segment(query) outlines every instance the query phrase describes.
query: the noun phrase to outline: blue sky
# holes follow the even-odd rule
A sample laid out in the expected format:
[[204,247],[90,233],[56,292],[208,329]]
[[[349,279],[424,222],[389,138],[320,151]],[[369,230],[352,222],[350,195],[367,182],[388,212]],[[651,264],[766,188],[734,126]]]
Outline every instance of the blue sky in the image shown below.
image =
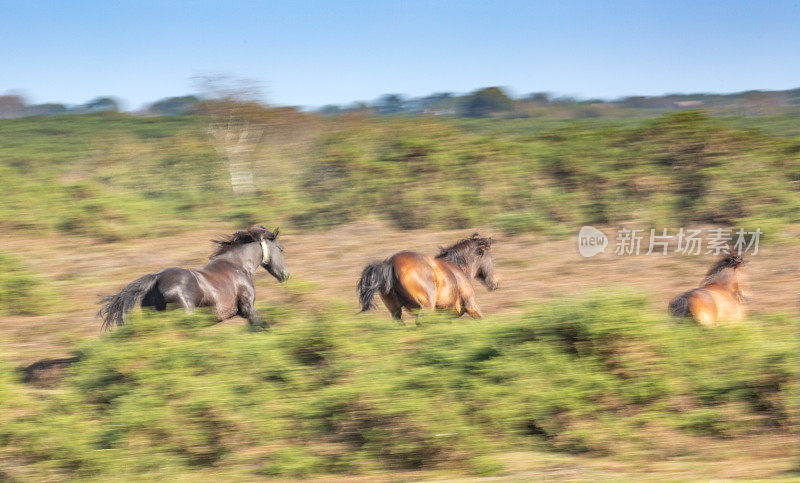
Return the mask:
[[556,1],[282,1],[278,2],[210,1],[0,1],[0,92],[20,91],[33,102],[81,103],[100,95],[117,96],[131,109],[160,98],[193,92],[192,77],[218,72],[261,81],[270,103],[310,106],[374,99],[387,92],[418,96],[440,91],[467,92],[484,86],[506,86],[515,96],[537,91],[584,97],[614,98],[625,95],[651,95],[678,92],[730,92],[753,89],[782,89],[800,87],[800,0],[740,1]]

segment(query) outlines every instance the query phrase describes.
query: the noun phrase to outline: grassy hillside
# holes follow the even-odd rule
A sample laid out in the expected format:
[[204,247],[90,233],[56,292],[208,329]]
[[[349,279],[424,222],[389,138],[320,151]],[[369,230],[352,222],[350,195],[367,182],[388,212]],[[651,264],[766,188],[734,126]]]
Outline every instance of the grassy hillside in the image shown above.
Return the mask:
[[267,218],[301,229],[329,227],[367,217],[379,217],[403,228],[463,228],[489,224],[511,233],[536,232],[561,235],[583,224],[616,224],[633,221],[645,226],[708,223],[760,226],[764,230],[799,222],[800,140],[726,127],[737,123],[707,118],[696,112],[683,112],[655,119],[544,124],[537,120],[457,120],[339,117],[311,120],[293,119],[292,129],[305,134],[304,142],[291,142],[279,135],[267,138],[252,162],[258,193],[249,197],[232,197],[226,165],[209,143],[199,117],[135,118],[119,114],[0,121],[0,185],[5,199],[0,208],[0,226],[17,230],[47,230],[112,240],[128,236],[157,234],[204,220],[231,220],[243,224]]
[[57,390],[33,398],[7,364],[0,372],[0,449],[7,477],[25,479],[60,478],[144,478],[202,475],[299,477],[320,474],[371,474],[394,470],[448,470],[471,475],[504,472],[501,462],[488,455],[527,449],[591,455],[614,455],[640,461],[688,456],[702,439],[789,434],[797,429],[795,334],[790,318],[776,316],[711,330],[652,315],[642,297],[617,294],[533,306],[519,319],[490,318],[477,323],[430,316],[421,329],[394,326],[381,317],[353,316],[340,307],[322,311],[280,307],[263,308],[277,326],[272,332],[248,332],[238,326],[212,327],[205,316],[142,316],[126,327],[74,349],[79,358]]
[[[707,118],[694,111],[655,118],[568,122],[533,119],[458,119],[342,116],[326,118],[291,116],[260,146],[251,163],[257,190],[252,196],[232,196],[226,162],[214,149],[199,117],[139,118],[117,114],[0,120],[0,317],[0,479],[27,481],[310,477],[407,479],[506,474],[513,478],[700,478],[785,476],[794,460],[798,430],[797,335],[793,317],[780,313],[795,306],[797,259],[791,244],[768,244],[748,267],[752,317],[710,330],[664,315],[665,300],[696,283],[711,261],[705,257],[599,257],[579,261],[572,242],[563,238],[584,224],[670,227],[715,224],[762,228],[765,243],[795,229],[800,221],[800,144],[788,119]],[[195,266],[207,258],[207,239],[253,222],[281,225],[294,281],[280,286],[261,273],[256,283],[263,316],[275,326],[271,332],[249,332],[239,320],[217,325],[207,314],[132,314],[132,325],[101,335],[93,318],[99,294],[115,291],[142,274],[172,265]],[[495,251],[504,288],[489,295],[479,288],[479,302],[489,316],[481,322],[429,314],[420,328],[396,326],[384,313],[355,315],[354,283],[365,262],[403,248],[429,252],[478,226],[501,230]],[[601,473],[564,473],[596,464],[607,465]],[[633,293],[608,292],[611,285],[632,287]],[[604,292],[583,294],[591,286]]]

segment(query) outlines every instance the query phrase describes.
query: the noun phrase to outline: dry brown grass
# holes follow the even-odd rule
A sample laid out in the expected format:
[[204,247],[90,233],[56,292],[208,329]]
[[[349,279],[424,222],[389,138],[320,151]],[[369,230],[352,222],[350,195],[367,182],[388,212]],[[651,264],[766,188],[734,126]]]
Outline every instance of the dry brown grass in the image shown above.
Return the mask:
[[[91,239],[67,237],[32,238],[10,235],[0,236],[4,251],[16,254],[47,279],[62,293],[65,304],[61,313],[36,317],[6,317],[0,327],[0,339],[5,342],[6,352],[25,364],[46,357],[61,357],[75,339],[96,336],[100,323],[94,318],[100,295],[115,292],[138,276],[172,266],[199,267],[206,261],[211,249],[209,239],[233,231],[233,227],[220,224],[163,238],[126,240],[112,243],[99,243]],[[478,302],[486,314],[513,313],[528,303],[610,288],[631,287],[650,296],[655,310],[664,310],[671,297],[698,284],[713,259],[709,256],[691,257],[650,255],[620,257],[613,254],[613,239],[605,254],[586,259],[578,254],[574,240],[554,240],[534,235],[505,236],[493,233],[496,242],[494,248],[501,289],[492,293],[478,287]],[[354,287],[365,264],[407,248],[434,255],[438,247],[468,235],[466,231],[395,230],[382,223],[360,222],[327,231],[296,234],[289,232],[281,235],[286,251],[286,258],[294,278],[315,284],[314,298],[320,301],[337,299],[352,303],[354,313],[358,310]],[[750,308],[753,313],[796,312],[800,288],[800,259],[794,245],[762,246],[757,256],[751,258],[747,267]],[[258,303],[283,303],[291,301],[293,294],[263,271],[256,278]],[[237,317],[228,323],[243,323]],[[492,233],[484,227],[480,233]]]

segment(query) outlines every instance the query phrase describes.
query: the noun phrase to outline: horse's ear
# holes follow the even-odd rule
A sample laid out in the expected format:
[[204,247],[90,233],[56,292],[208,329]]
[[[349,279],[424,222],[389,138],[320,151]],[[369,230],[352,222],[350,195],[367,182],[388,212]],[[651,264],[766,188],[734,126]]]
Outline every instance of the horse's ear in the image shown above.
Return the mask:
[[276,227],[273,233],[273,239],[277,238],[279,234],[279,229],[280,228]]
[[471,236],[472,239],[476,239],[480,238],[480,236],[478,232],[474,232]]

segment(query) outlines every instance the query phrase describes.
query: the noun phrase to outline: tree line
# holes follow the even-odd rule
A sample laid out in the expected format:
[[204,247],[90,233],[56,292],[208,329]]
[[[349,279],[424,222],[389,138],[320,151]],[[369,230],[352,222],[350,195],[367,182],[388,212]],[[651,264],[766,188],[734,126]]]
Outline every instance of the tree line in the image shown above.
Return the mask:
[[[420,97],[410,97],[395,93],[386,94],[371,102],[356,102],[346,105],[329,104],[311,111],[326,116],[356,113],[366,113],[378,115],[439,115],[480,118],[491,117],[557,117],[561,118],[622,117],[637,116],[645,112],[703,108],[729,115],[774,115],[800,112],[800,88],[776,91],[753,90],[728,94],[670,94],[658,96],[628,96],[613,100],[579,98],[567,96],[556,96],[547,92],[535,92],[516,98],[503,88],[494,86],[481,88],[463,95],[450,92],[439,92]],[[59,103],[28,104],[22,96],[15,94],[0,95],[0,118],[10,118],[122,111],[121,102],[113,97],[98,97],[80,105],[70,106]],[[167,97],[149,104],[133,114],[161,116],[198,114],[201,110],[206,94]]]

